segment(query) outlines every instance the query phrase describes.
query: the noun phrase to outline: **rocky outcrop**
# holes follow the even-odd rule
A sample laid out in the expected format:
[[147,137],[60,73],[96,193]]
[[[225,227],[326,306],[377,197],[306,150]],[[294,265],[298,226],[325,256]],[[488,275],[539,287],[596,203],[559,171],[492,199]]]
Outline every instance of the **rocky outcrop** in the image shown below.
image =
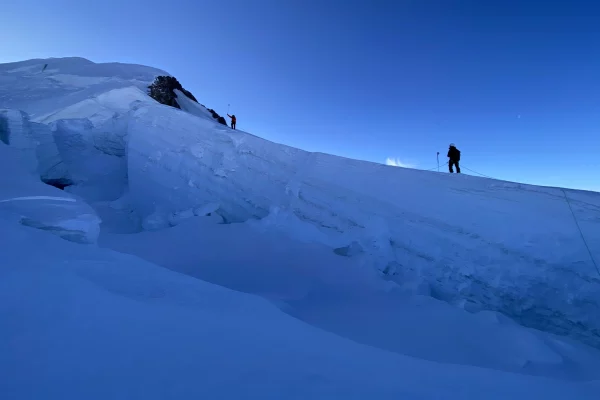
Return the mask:
[[177,97],[174,90],[179,90],[196,103],[198,102],[192,93],[183,88],[180,82],[175,77],[169,76],[158,76],[152,84],[148,88],[148,95],[160,103],[166,105],[180,109],[181,108],[177,102]]
[[[177,98],[176,90],[180,91],[183,95],[197,103],[199,103],[192,93],[183,88],[179,81],[175,78],[170,76],[157,76],[153,84],[148,87],[149,91],[148,92],[149,96],[162,104],[170,106],[175,108],[182,109],[182,106],[178,103]],[[202,105],[212,116],[215,119],[220,123],[227,126],[227,121],[215,111]]]
[[224,117],[221,116],[212,109],[208,109],[208,110],[217,121],[222,124],[227,126],[227,123]]

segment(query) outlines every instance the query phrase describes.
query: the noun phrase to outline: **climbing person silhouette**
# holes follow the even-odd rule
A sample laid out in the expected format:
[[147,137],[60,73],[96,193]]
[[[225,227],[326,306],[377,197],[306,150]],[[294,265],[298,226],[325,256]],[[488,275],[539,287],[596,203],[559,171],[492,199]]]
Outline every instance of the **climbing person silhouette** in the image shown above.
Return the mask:
[[459,160],[460,162],[460,154],[461,156],[460,150],[457,149],[454,143],[449,144],[449,148],[447,156],[449,159],[449,172],[453,174],[453,166],[456,166],[456,172],[460,174]]
[[231,115],[227,114],[228,117],[231,118],[231,128],[235,130],[236,128],[236,117],[235,115]]

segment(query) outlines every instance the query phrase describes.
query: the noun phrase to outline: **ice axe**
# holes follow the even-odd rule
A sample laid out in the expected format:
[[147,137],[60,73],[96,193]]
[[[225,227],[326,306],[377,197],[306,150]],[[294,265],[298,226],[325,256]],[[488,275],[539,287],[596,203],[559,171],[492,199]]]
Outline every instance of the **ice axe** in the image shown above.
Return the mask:
[[437,168],[439,173],[439,167],[440,169],[439,162],[439,154],[441,153],[437,152]]

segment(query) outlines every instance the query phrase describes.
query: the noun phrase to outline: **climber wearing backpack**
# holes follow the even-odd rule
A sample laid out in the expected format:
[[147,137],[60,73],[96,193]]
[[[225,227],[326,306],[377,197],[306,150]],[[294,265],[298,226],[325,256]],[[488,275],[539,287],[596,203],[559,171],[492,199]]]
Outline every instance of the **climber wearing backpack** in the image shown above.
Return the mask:
[[227,114],[228,117],[231,118],[231,128],[235,130],[236,128],[236,117],[235,115],[231,115]]
[[449,159],[449,172],[453,174],[453,166],[456,166],[456,172],[460,174],[459,160],[460,162],[460,154],[461,156],[460,150],[457,149],[454,143],[451,143],[449,147],[448,153],[447,156]]

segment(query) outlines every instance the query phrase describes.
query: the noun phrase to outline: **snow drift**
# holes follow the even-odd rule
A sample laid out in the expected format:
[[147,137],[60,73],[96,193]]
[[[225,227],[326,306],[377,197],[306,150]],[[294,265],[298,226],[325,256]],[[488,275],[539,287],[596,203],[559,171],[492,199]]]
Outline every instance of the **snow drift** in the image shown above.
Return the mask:
[[6,247],[0,267],[0,318],[3,328],[0,333],[0,396],[9,399],[57,398],[114,399],[139,398],[154,400],[169,398],[352,399],[376,398],[381,399],[432,399],[448,397],[466,399],[595,399],[599,388],[597,382],[573,382],[501,372],[493,370],[421,360],[359,344],[316,328],[284,314],[264,299],[213,285],[161,268],[135,257],[95,247],[77,245],[25,227],[11,227],[4,222],[0,211],[0,234]]

